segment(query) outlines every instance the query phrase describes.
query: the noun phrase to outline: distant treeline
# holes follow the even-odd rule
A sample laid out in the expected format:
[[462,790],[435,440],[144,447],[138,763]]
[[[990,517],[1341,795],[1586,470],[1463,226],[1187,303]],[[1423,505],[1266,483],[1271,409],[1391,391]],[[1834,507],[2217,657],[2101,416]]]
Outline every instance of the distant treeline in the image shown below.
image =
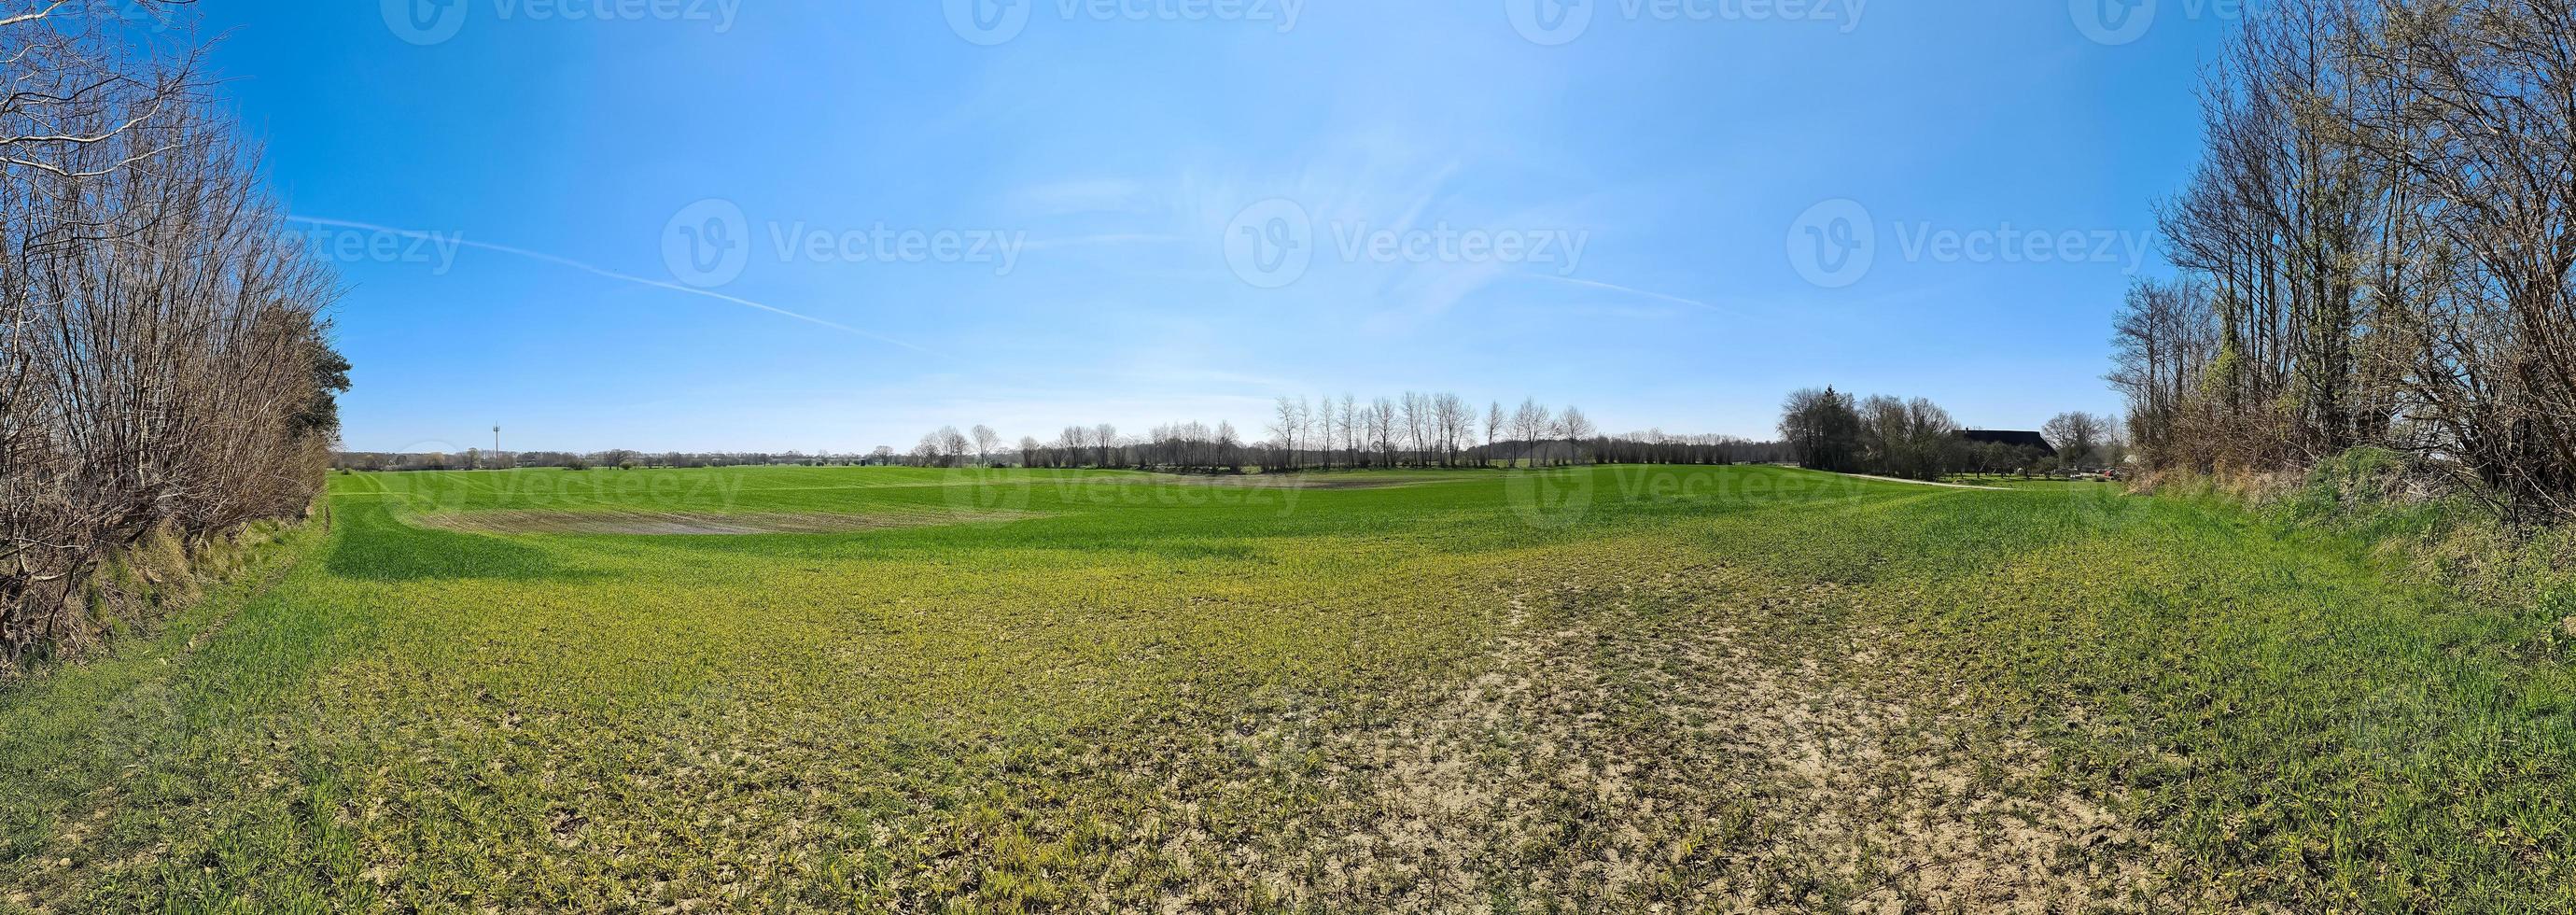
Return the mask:
[[2249,7],[2240,32],[2201,89],[2208,142],[2196,176],[2159,214],[2177,278],[2137,283],[2116,323],[2114,381],[2128,396],[2133,437],[2145,462],[2204,471],[2300,467],[2359,446],[2406,451],[2514,514],[2566,517],[2576,511],[2576,152],[2576,0],[2294,0]]
[[1065,426],[1049,441],[1026,435],[1011,445],[989,426],[945,427],[927,434],[907,453],[882,445],[862,455],[754,452],[702,453],[615,450],[581,453],[554,451],[504,452],[341,452],[334,466],[351,471],[424,471],[538,467],[571,468],[719,467],[795,464],[853,464],[931,467],[1012,466],[1039,468],[1114,468],[1203,473],[1409,467],[1545,466],[1578,463],[1724,464],[1787,461],[1785,445],[1716,435],[1674,435],[1659,430],[1606,436],[1577,407],[1554,411],[1530,399],[1508,411],[1498,402],[1479,412],[1457,395],[1408,393],[1396,398],[1279,399],[1265,439],[1247,442],[1231,423],[1178,422],[1127,435],[1113,424]]
[[1026,435],[1012,444],[988,425],[934,429],[906,453],[882,445],[865,454],[640,452],[633,450],[422,453],[342,452],[335,465],[355,471],[420,471],[542,467],[589,469],[863,464],[932,467],[1110,468],[1183,473],[1227,473],[1394,468],[1545,467],[1578,464],[1684,464],[1795,463],[1815,469],[1932,478],[1953,472],[2034,473],[2119,466],[2127,454],[2115,419],[2077,412],[2061,414],[2042,430],[2060,452],[1964,440],[1947,412],[1922,399],[1856,398],[1828,389],[1792,394],[1776,441],[1661,431],[1602,434],[1579,408],[1552,409],[1530,398],[1507,410],[1499,401],[1479,410],[1456,395],[1408,393],[1395,398],[1279,398],[1263,439],[1246,440],[1231,423],[1177,422],[1129,435],[1113,424],[1066,425],[1049,441]]
[[1791,461],[1811,469],[1933,480],[1952,473],[2029,474],[2116,468],[2126,459],[2126,447],[2118,435],[2119,420],[2081,412],[2061,413],[2038,430],[2054,450],[2005,442],[1969,440],[1951,414],[1928,399],[1881,396],[1858,398],[1830,387],[1795,391],[1785,400],[1779,430]]
[[1102,467],[1213,473],[1415,467],[1547,466],[1580,463],[1642,463],[1722,464],[1780,460],[1786,453],[1777,443],[1757,443],[1718,435],[1667,435],[1659,430],[1625,435],[1602,435],[1578,407],[1553,410],[1530,399],[1508,411],[1498,401],[1479,411],[1458,395],[1408,392],[1397,398],[1278,398],[1264,439],[1246,442],[1231,423],[1183,422],[1153,427],[1142,435],[1125,435],[1114,424],[1064,426],[1050,442],[1026,435],[1010,450],[990,427],[979,425],[966,433],[949,426],[929,433],[901,460],[908,465],[940,467],[1004,464],[1044,468]]
[[[721,453],[645,452],[617,449],[581,453],[557,451],[494,452],[468,448],[460,452],[340,452],[333,457],[334,468],[355,471],[439,471],[519,468],[559,468],[585,470],[594,468],[627,469],[651,467],[685,468],[871,462],[872,457],[853,455],[808,455],[801,452],[731,452]],[[873,463],[893,463],[891,448],[881,448]]]
[[[338,425],[334,394],[346,388],[348,366],[329,344],[323,310],[337,296],[334,272],[282,238],[282,211],[261,188],[254,155],[218,102],[183,29],[143,30],[133,23],[183,16],[185,3],[154,0],[64,0],[11,6],[0,14],[0,76],[10,87],[0,102],[0,497],[0,673],[34,652],[78,645],[186,590],[199,549],[255,521],[300,516],[314,501]],[[125,574],[145,554],[151,572]]]
[[950,428],[932,434],[943,442],[938,451],[898,453],[886,446],[864,454],[784,452],[683,453],[618,450],[587,452],[538,451],[494,453],[477,448],[458,452],[338,452],[333,459],[334,468],[356,472],[485,470],[511,468],[620,469],[807,465],[812,466],[864,465],[937,467],[1008,466],[1043,468],[1115,468],[1195,472],[1413,466],[1481,466],[1511,462],[1708,464],[1786,463],[1788,451],[1782,444],[1703,435],[1670,435],[1656,431],[1597,437],[1580,442],[1503,442],[1465,447],[1452,459],[1437,455],[1305,451],[1292,458],[1276,442],[1232,443],[1201,423],[1158,427],[1147,436],[1116,436],[1106,451],[1089,444],[1067,447],[1023,441],[1023,447],[977,451],[965,433],[957,433],[957,446],[948,448]]

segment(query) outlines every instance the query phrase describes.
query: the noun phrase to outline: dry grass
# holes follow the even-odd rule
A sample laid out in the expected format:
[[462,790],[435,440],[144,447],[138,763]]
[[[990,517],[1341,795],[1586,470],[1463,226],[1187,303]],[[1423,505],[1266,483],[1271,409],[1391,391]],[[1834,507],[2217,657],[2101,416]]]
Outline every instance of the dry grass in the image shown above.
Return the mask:
[[[2031,742],[1972,731],[1969,718],[1865,676],[1868,655],[1819,655],[1826,633],[1810,624],[1837,589],[1781,582],[1726,565],[1663,566],[1661,574],[1608,583],[1513,581],[1495,595],[1511,607],[1510,623],[1465,678],[1368,727],[1316,728],[1313,716],[1286,716],[1234,741],[1233,753],[1258,759],[1321,757],[1317,784],[1349,787],[1340,806],[1316,807],[1245,844],[1225,840],[1205,801],[1176,805],[1164,815],[1184,824],[1170,849],[1178,859],[1219,862],[1174,903],[1265,895],[1292,907],[1400,912],[1527,911],[2100,911],[2142,908],[2155,898],[2154,849],[2113,807],[2048,781],[2046,752]],[[1639,544],[1622,544],[1623,557],[1579,556],[1609,568],[1631,567]]]

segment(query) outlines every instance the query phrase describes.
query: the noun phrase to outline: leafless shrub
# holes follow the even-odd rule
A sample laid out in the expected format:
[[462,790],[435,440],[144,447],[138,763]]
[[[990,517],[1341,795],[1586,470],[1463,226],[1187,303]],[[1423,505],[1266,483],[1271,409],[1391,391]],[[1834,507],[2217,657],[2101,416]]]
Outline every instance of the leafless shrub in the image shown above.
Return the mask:
[[192,51],[173,55],[124,41],[126,3],[55,0],[0,12],[0,67],[13,89],[0,108],[0,319],[0,604],[0,671],[40,646],[70,643],[97,625],[84,593],[100,563],[150,534],[186,544],[223,534],[253,520],[300,515],[318,492],[337,425],[332,393],[346,387],[346,365],[328,346],[322,309],[336,296],[331,272],[281,240],[279,215],[257,185],[253,157],[235,141],[235,126],[199,97]]

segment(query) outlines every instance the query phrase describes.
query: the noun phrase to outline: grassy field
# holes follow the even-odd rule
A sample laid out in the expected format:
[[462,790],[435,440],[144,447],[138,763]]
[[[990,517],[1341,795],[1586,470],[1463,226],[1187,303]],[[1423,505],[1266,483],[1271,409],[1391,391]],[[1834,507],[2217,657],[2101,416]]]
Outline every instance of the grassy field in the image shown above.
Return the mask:
[[328,525],[297,535],[161,633],[0,693],[0,910],[66,911],[1483,911],[2438,910],[2476,912],[2576,910],[2576,693],[2565,604],[2479,606],[2432,587],[2361,536],[2295,531],[2221,505],[2065,485],[1985,491],[1867,482],[1776,468],[1627,468],[1196,479],[1124,473],[812,468],[335,476]]

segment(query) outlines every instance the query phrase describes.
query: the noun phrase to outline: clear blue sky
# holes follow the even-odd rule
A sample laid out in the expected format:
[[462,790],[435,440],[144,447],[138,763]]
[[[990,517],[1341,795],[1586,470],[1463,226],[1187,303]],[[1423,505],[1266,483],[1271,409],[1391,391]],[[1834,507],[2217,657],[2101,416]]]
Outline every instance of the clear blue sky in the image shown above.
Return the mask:
[[1064,424],[1229,420],[1255,433],[1274,395],[1454,390],[1472,399],[1580,404],[1603,428],[1769,435],[1783,393],[1808,384],[1935,398],[1970,426],[2031,428],[2061,409],[2115,410],[2104,383],[2109,317],[2135,270],[2158,273],[2150,204],[2181,186],[2196,156],[2195,74],[2234,24],[2209,0],[2096,12],[2093,2],[1380,0],[990,0],[805,3],[675,0],[373,0],[206,5],[216,67],[266,152],[271,179],[349,286],[335,318],[358,385],[344,400],[345,443],[361,451],[474,446],[499,421],[516,449],[864,450],[950,423],[1049,437]]

